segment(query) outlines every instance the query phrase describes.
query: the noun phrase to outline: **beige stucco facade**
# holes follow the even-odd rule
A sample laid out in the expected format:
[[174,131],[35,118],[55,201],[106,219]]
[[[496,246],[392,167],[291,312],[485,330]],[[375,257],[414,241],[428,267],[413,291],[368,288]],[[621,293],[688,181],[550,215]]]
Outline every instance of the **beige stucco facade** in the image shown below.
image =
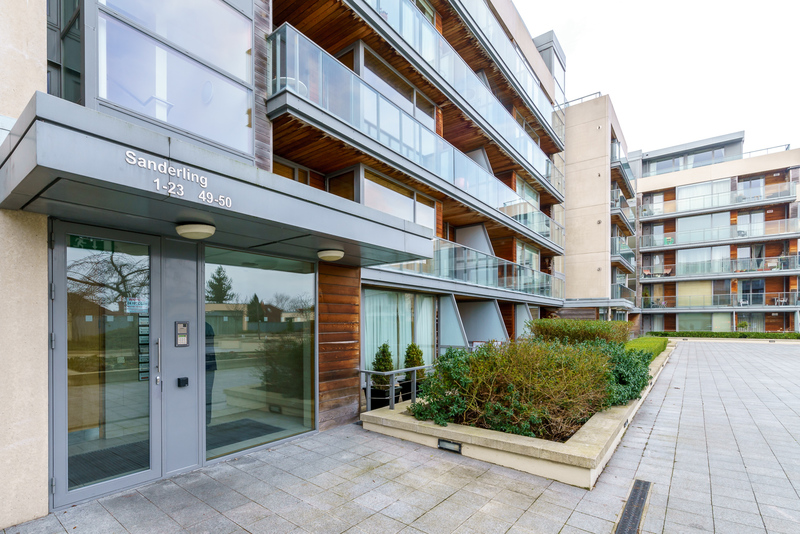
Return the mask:
[[566,298],[610,299],[610,233],[611,229],[610,206],[610,145],[611,141],[610,120],[610,101],[606,95],[568,108],[566,118],[566,228],[565,274],[568,281],[566,288]]
[[[0,300],[4,304],[0,308],[0,387],[4,398],[0,405],[0,420],[3,426],[0,441],[0,529],[46,515],[48,511],[48,309],[48,273],[47,218],[43,215],[0,210]],[[0,70],[3,74],[3,81],[0,85],[0,116],[17,118],[36,90],[46,91],[46,1],[0,0]]]

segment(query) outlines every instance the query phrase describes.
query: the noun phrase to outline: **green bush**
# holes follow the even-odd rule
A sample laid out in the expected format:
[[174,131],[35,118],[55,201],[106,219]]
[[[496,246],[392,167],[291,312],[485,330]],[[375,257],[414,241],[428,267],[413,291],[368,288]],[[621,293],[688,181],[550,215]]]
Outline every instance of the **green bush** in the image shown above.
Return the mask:
[[547,341],[561,341],[571,343],[579,343],[587,341],[602,340],[612,342],[625,343],[630,338],[631,323],[620,321],[603,321],[559,319],[539,319],[528,322],[527,325],[534,336]]
[[[384,343],[379,348],[372,363],[372,370],[382,372],[386,372],[394,370],[393,361],[393,356],[389,347],[388,343]],[[390,376],[376,375],[371,375],[373,385],[378,386],[389,386]]]
[[662,331],[647,332],[647,336],[662,337],[681,337],[728,338],[771,339],[800,339],[800,333],[792,332],[718,332],[692,331],[668,332]]
[[588,418],[609,404],[610,386],[614,381],[609,355],[595,345],[587,344],[573,346],[531,338],[524,338],[499,345],[486,344],[471,353],[461,349],[450,349],[437,360],[433,374],[422,384],[420,397],[422,401],[412,405],[411,411],[417,419],[432,420],[441,426],[451,422],[517,434],[561,441],[568,439]]
[[[420,347],[414,343],[408,345],[405,353],[404,364],[404,368],[424,366],[423,353]],[[416,370],[416,377],[418,381],[425,378],[425,369]],[[412,373],[406,373],[406,380],[412,380]]]
[[652,360],[652,355],[649,351],[637,349],[628,349],[621,343],[601,341],[583,343],[588,348],[595,348],[607,356],[611,367],[612,376],[608,386],[608,396],[607,401],[609,405],[621,405],[639,397],[643,389],[648,385],[650,378],[649,365]]
[[651,353],[653,359],[666,349],[668,341],[667,339],[658,337],[640,337],[630,341],[625,344],[625,349],[637,349],[646,351]]

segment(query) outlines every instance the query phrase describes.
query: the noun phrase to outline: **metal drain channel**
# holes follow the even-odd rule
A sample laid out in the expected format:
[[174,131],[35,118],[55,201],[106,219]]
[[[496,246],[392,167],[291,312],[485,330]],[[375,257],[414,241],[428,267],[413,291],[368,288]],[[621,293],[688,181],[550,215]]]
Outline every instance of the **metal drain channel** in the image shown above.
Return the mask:
[[614,534],[636,534],[639,530],[639,526],[644,512],[644,508],[648,495],[651,486],[651,482],[636,479],[625,506]]

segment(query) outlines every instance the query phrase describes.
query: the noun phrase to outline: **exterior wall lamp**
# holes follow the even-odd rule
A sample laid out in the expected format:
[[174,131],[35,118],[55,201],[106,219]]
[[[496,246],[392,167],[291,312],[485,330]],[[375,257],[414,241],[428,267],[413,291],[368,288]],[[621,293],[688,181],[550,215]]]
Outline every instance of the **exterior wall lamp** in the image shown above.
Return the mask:
[[176,232],[182,237],[194,240],[199,240],[208,238],[214,235],[216,229],[213,225],[196,223],[190,224],[182,224],[176,225]]

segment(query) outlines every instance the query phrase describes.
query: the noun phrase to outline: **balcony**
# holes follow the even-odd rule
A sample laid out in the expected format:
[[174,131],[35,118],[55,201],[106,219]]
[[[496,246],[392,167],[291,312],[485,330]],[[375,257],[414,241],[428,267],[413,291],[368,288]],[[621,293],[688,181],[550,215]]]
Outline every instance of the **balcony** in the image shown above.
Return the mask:
[[635,291],[622,284],[612,284],[611,289],[611,299],[622,299],[626,300],[635,305],[636,293]]
[[457,9],[464,19],[471,22],[470,27],[479,38],[486,49],[494,52],[493,58],[498,65],[505,67],[506,72],[516,81],[516,85],[521,88],[531,108],[538,110],[540,114],[551,127],[562,143],[564,139],[564,122],[563,111],[556,110],[542,89],[538,78],[509,38],[484,0],[453,0],[452,5]]
[[450,87],[450,91],[461,96],[477,115],[483,118],[516,153],[526,163],[563,199],[564,189],[564,177],[544,152],[494,95],[443,36],[431,24],[410,0],[364,0],[403,40],[409,47],[416,51],[422,58]]
[[723,192],[689,198],[642,205],[640,212],[641,220],[652,220],[671,217],[678,215],[715,211],[719,209],[737,206],[753,206],[792,202],[796,200],[796,182],[785,182],[777,184],[772,184],[759,188]]
[[740,241],[769,240],[784,238],[793,234],[800,234],[800,225],[797,218],[763,222],[744,225],[735,225],[713,228],[640,236],[640,250],[677,248],[686,245],[710,243],[723,243]]
[[611,146],[611,158],[612,178],[616,178],[619,185],[624,195],[630,198],[635,197],[635,191],[632,185],[634,178],[633,173],[628,162],[626,155],[619,141],[612,141]]
[[731,308],[735,309],[764,308],[798,307],[798,293],[794,292],[743,294],[699,295],[665,296],[659,297],[642,296],[642,308],[647,310],[690,309]]
[[495,289],[502,289],[547,298],[564,299],[564,280],[536,270],[479,251],[450,241],[437,238],[434,241],[434,253],[432,259],[378,266],[377,269],[396,271],[404,273],[463,283]]
[[673,165],[658,169],[654,169],[642,174],[643,178],[700,167],[732,161],[782,152],[790,149],[790,145],[786,144],[759,150],[713,159],[713,161],[706,160],[678,165]]
[[367,84],[362,79],[288,24],[284,24],[268,38],[272,51],[270,90],[269,99],[285,90],[309,102],[392,151],[496,210],[554,244],[557,249],[564,247],[564,228],[557,223],[431,130],[427,128]]
[[635,251],[630,248],[628,244],[628,239],[624,237],[611,237],[611,263],[619,268],[621,268],[632,275],[636,270],[636,258]]
[[800,255],[786,255],[778,257],[735,259],[719,259],[696,262],[687,262],[646,267],[641,267],[639,276],[642,283],[653,282],[665,282],[664,278],[672,279],[706,277],[724,275],[733,275],[740,276],[749,274],[766,275],[793,275],[800,270]]
[[611,194],[611,212],[612,222],[618,226],[629,235],[635,234],[635,214],[634,210],[630,205],[628,199],[625,198],[620,189],[612,189]]

